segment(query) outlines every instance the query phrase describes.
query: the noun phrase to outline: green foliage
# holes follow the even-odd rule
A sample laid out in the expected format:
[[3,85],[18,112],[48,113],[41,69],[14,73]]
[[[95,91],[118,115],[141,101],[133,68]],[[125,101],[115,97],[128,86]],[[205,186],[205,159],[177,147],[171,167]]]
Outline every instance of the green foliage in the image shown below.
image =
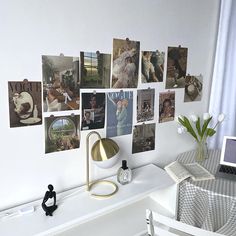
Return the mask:
[[188,133],[190,133],[197,142],[199,142],[205,139],[209,136],[209,137],[213,136],[216,132],[216,130],[212,128],[208,128],[209,124],[212,119],[212,117],[211,117],[206,120],[204,120],[202,125],[201,127],[201,122],[200,117],[198,117],[194,127],[192,123],[190,121],[186,116],[183,116],[183,119],[182,117],[178,117],[178,120],[180,124],[186,128]]

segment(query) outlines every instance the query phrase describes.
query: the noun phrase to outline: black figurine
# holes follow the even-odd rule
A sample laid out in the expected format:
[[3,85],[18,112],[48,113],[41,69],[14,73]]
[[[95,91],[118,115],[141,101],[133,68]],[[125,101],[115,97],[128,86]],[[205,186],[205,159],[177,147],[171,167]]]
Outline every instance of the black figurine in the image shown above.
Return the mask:
[[[56,192],[52,190],[54,189],[53,185],[49,184],[48,187],[49,191],[46,192],[42,203],[42,207],[45,212],[46,212],[46,216],[52,216],[52,213],[57,209],[56,200]],[[46,205],[47,200],[51,198],[53,198],[54,202],[53,205],[49,206]]]

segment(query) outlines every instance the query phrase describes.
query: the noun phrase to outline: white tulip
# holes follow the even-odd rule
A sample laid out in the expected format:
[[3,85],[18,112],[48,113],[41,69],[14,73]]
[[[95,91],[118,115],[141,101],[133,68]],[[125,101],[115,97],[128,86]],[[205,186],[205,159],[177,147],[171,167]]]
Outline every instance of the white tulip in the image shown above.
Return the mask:
[[177,131],[179,134],[183,134],[183,133],[187,132],[187,131],[186,127],[182,126],[178,127]]
[[203,116],[203,120],[206,120],[210,118],[210,114],[208,113],[204,113]]
[[190,115],[190,118],[194,123],[197,122],[198,118],[196,115]]
[[225,116],[222,112],[221,114],[219,114],[218,118],[218,122],[222,122],[224,120]]
[[182,126],[180,127],[178,127],[177,132],[180,134],[184,133],[183,132]]

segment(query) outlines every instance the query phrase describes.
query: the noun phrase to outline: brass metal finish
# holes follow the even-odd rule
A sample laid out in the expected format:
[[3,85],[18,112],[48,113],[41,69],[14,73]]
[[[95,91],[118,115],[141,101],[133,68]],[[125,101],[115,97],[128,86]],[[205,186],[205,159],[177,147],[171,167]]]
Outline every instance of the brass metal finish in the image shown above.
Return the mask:
[[89,139],[92,134],[96,134],[98,136],[99,140],[95,142],[95,143],[92,148],[91,153],[93,160],[98,161],[104,161],[109,159],[115,155],[119,152],[119,148],[118,146],[113,140],[105,138],[102,139],[99,133],[95,131],[91,131],[87,136],[86,149],[87,153],[86,166],[87,174],[86,179],[87,191],[90,191],[93,186],[98,184],[100,183],[112,185],[114,187],[114,191],[112,193],[106,194],[92,194],[90,195],[95,197],[102,198],[106,198],[110,197],[115,194],[118,190],[118,187],[114,182],[106,180],[100,180],[94,181],[90,184],[90,178],[89,157]]

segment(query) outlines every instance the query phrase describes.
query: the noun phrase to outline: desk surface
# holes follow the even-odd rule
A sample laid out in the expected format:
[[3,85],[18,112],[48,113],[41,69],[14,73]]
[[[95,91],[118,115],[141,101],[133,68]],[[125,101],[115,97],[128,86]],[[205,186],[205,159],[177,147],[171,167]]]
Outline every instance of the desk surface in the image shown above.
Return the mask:
[[[119,191],[112,197],[107,199],[101,200],[90,197],[88,192],[82,187],[72,190],[78,192],[71,197],[66,199],[60,204],[60,199],[69,193],[65,192],[59,195],[57,199],[59,200],[58,208],[54,213],[53,217],[46,216],[41,208],[38,207],[35,212],[25,215],[2,220],[0,220],[0,235],[8,236],[21,235],[27,236],[28,235],[51,235],[67,227],[82,223],[121,208],[144,198],[154,191],[174,185],[174,181],[167,175],[165,171],[154,165],[150,164],[133,170],[133,179],[131,183],[123,186],[119,185]],[[107,179],[109,179],[116,182],[116,175]],[[31,203],[32,206],[39,205],[39,201]],[[7,211],[14,212],[18,208],[14,208]],[[0,212],[1,215],[5,212]],[[70,190],[69,194],[72,194]]]
[[[218,194],[228,196],[235,197],[236,195],[236,181],[225,179],[215,177],[217,178],[214,180],[199,181],[195,181],[189,180],[189,182],[197,186],[206,190],[208,190]],[[209,150],[208,152],[209,156],[210,157],[200,164],[207,169],[214,175],[216,174],[217,168],[220,161],[221,150]],[[195,161],[195,159],[194,159],[196,151],[189,151],[191,152],[187,152],[180,154],[177,158],[177,160],[182,163],[191,163]]]

